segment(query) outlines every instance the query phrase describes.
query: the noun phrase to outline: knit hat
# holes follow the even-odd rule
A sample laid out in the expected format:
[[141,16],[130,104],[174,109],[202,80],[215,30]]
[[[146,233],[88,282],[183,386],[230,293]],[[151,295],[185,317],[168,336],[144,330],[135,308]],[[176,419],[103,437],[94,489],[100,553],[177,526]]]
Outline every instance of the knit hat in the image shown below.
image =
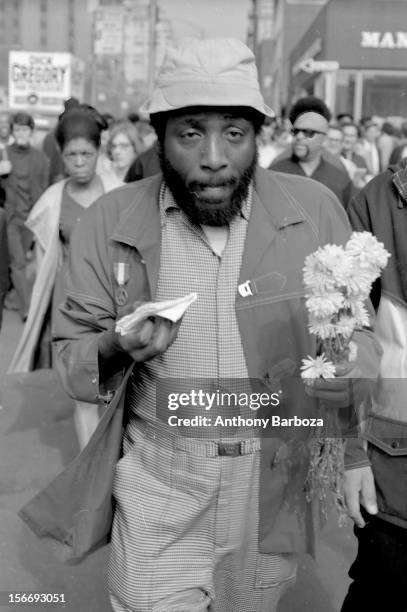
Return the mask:
[[151,114],[172,111],[193,106],[220,106],[231,107],[238,106],[249,107],[268,117],[274,117],[274,112],[265,104],[260,90],[254,56],[250,49],[240,40],[231,38],[197,39],[188,38],[180,41],[177,46],[168,49],[157,79],[155,88],[150,99],[142,105],[140,111]]

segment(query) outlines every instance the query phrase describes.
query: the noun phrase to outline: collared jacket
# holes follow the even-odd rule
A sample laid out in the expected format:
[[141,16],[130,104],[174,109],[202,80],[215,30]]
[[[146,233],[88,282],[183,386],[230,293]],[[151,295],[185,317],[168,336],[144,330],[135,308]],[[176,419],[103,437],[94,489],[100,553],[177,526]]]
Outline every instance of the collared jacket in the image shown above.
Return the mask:
[[152,146],[140,154],[131,164],[124,179],[124,183],[128,183],[140,180],[154,175],[160,172],[160,164],[157,144],[155,142]]
[[[345,212],[331,191],[313,180],[257,169],[252,207],[241,265],[239,285],[251,289],[236,292],[235,309],[249,376],[269,389],[273,382],[298,374],[302,358],[316,353],[315,339],[308,332],[302,273],[305,257],[325,243],[345,243],[351,232]],[[72,237],[70,265],[67,278],[66,301],[56,318],[57,367],[67,392],[77,399],[92,403],[101,396],[112,395],[123,404],[125,396],[119,375],[108,381],[99,380],[98,357],[99,335],[110,330],[121,313],[115,302],[116,289],[115,263],[128,263],[130,272],[126,289],[132,300],[154,300],[159,270],[161,229],[158,203],[161,175],[122,187],[104,196],[90,208]],[[298,509],[304,499],[303,488],[307,465],[287,440],[267,437],[262,451],[260,517],[260,547],[263,552],[284,552],[306,550],[308,536]],[[372,333],[368,329],[355,333],[361,377],[377,377],[380,349]],[[124,358],[117,363],[117,369],[129,367],[129,361]],[[294,415],[302,410],[299,402],[289,407]],[[293,493],[290,480],[298,484],[298,490]],[[292,473],[303,474],[303,480],[291,477]]]
[[[334,192],[346,210],[349,203],[355,192],[353,184],[345,167],[340,160],[335,163],[332,160],[333,155],[328,155],[324,152],[318,165],[313,172],[310,178],[323,184]],[[291,157],[275,161],[271,164],[270,169],[281,172],[299,175],[305,177],[306,175],[299,161],[293,153]]]
[[[36,244],[37,273],[32,293],[26,324],[8,369],[8,373],[27,372],[33,369],[35,352],[43,323],[51,300],[56,277],[62,262],[62,249],[59,234],[59,225],[64,187],[68,179],[62,179],[48,188],[34,205],[26,221],[25,225],[30,229],[34,236]],[[110,177],[100,176],[105,193],[115,187],[111,182]]]
[[[13,222],[22,225],[35,203],[46,189],[48,185],[48,179],[49,165],[48,160],[44,153],[35,147],[30,146],[24,149],[19,148],[15,143],[6,147],[7,155],[12,165],[12,169],[9,175],[4,179],[4,183],[6,190],[6,198],[5,207],[8,223]],[[21,172],[23,167],[27,167],[26,177],[21,178]]]
[[[369,453],[375,478],[378,497],[379,514],[382,518],[407,529],[407,408],[405,399],[407,391],[407,381],[402,353],[406,331],[397,329],[397,325],[405,326],[405,314],[403,319],[383,321],[390,328],[394,345],[390,345],[388,338],[384,341],[386,349],[383,361],[389,363],[390,374],[380,379],[370,413],[366,421],[364,429],[365,436],[369,442]],[[391,256],[379,279],[374,285],[371,297],[375,309],[379,310],[378,323],[381,319],[380,308],[385,304],[399,305],[406,312],[407,300],[407,158],[398,165],[391,166],[384,172],[378,175],[361,190],[351,203],[348,212],[353,228],[358,231],[370,231],[382,242]]]

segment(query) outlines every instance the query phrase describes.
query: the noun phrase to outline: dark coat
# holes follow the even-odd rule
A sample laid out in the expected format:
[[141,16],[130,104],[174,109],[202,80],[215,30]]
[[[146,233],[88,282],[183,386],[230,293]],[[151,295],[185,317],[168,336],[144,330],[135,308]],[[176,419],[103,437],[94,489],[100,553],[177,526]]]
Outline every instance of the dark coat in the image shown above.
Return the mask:
[[139,155],[131,165],[125,177],[124,182],[128,183],[140,180],[154,175],[160,172],[160,165],[157,144],[156,142],[154,145]]
[[[348,212],[353,228],[357,231],[370,231],[382,243],[391,256],[379,279],[375,283],[370,297],[377,310],[383,297],[397,305],[405,312],[407,304],[407,158],[403,158],[399,165],[393,166],[375,177],[362,189],[351,203]],[[379,513],[381,518],[407,529],[407,414],[406,405],[407,379],[393,377],[381,379],[377,392],[377,401],[373,405],[373,410],[366,421],[365,436],[370,443],[368,449],[376,485]],[[387,341],[386,349],[391,355],[395,355]],[[391,357],[395,368],[397,365],[398,357]],[[403,346],[402,335],[397,343]],[[388,325],[395,325],[393,320]]]
[[[126,413],[125,396],[126,387],[119,369],[130,366],[122,361],[117,363],[118,374],[114,380],[101,381],[98,363],[98,344],[100,334],[112,328],[120,312],[115,300],[117,285],[114,273],[114,262],[128,263],[130,272],[127,289],[129,301],[154,299],[158,279],[160,255],[160,220],[158,204],[161,175],[122,187],[104,196],[88,210],[72,239],[71,257],[66,288],[67,298],[55,320],[55,336],[58,352],[57,366],[67,393],[78,399],[93,402],[102,395],[114,397],[89,444],[71,466],[24,510],[24,517],[40,535],[50,535],[71,547],[70,557],[86,554],[89,548],[104,541],[110,528],[112,513],[110,498],[115,465],[120,453],[120,421]],[[309,334],[302,281],[302,270],[305,257],[327,242],[345,243],[351,231],[345,212],[331,191],[315,181],[258,169],[238,286],[249,284],[252,293],[241,295],[237,291],[235,307],[249,377],[257,382],[256,391],[276,391],[286,378],[283,388],[284,408],[286,416],[302,413],[304,405],[304,389],[299,377],[300,359],[316,352],[315,338]],[[284,552],[309,550],[311,537],[304,518],[306,511],[304,483],[308,469],[307,450],[301,453],[287,442],[288,433],[269,431],[262,441],[259,549],[263,552]],[[368,331],[355,333],[362,376],[371,377],[377,375],[379,350],[373,335]]]
[[0,208],[0,328],[1,328],[3,308],[5,298],[9,284],[9,262],[7,238],[7,233],[6,214],[4,210]]

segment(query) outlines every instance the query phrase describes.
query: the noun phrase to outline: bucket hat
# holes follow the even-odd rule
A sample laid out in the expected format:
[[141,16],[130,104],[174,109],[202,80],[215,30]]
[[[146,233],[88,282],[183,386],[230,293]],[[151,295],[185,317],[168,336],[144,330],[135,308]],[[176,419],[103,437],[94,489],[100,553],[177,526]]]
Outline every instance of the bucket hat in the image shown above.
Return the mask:
[[249,107],[268,117],[275,117],[274,113],[264,102],[259,86],[257,70],[253,53],[241,40],[230,38],[196,39],[187,38],[180,41],[177,46],[169,47],[157,78],[155,88],[150,98],[140,107],[140,112],[151,114],[172,111],[193,106],[242,106]]

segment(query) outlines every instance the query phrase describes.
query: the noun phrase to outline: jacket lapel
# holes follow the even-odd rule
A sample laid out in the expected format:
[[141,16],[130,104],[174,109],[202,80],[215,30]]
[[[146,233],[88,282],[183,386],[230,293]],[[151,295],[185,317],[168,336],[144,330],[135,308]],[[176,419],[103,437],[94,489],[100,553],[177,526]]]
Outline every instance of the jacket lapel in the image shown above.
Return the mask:
[[[252,211],[250,218],[240,274],[239,284],[251,278],[279,230],[289,225],[302,222],[305,218],[301,211],[300,206],[283,186],[273,172],[259,168],[256,172]],[[161,230],[159,207],[159,191],[162,179],[160,174],[145,180],[144,190],[138,192],[136,199],[123,216],[113,234],[112,239],[137,249],[145,263],[152,297],[154,300],[158,279],[160,258]]]
[[135,201],[128,209],[117,226],[112,236],[112,240],[136,248],[145,264],[150,287],[151,299],[155,298],[159,269],[161,245],[161,232],[159,206],[159,191],[162,179],[161,175],[157,175],[145,181],[145,188],[137,194]]
[[253,192],[253,200],[240,274],[239,285],[252,277],[259,264],[275,238],[278,231],[289,225],[303,222],[305,218],[293,197],[281,184],[272,171],[264,170],[259,168],[255,177],[255,188]]

